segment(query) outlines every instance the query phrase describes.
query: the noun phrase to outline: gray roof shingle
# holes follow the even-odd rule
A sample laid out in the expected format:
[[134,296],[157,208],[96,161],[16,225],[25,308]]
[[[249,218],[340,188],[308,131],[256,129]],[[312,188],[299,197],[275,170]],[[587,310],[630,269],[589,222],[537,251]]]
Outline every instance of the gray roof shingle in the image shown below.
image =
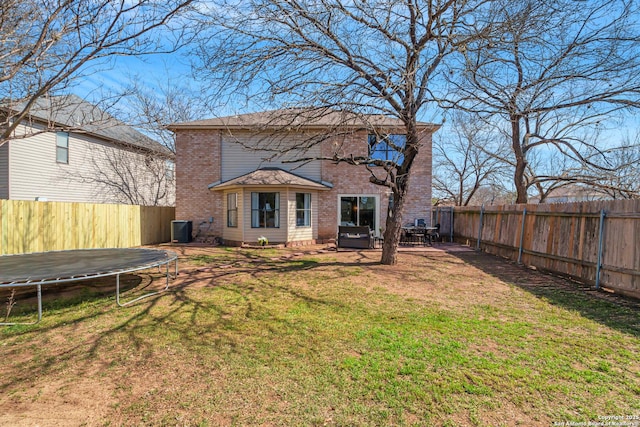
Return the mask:
[[279,168],[263,168],[224,182],[220,182],[209,185],[209,189],[214,190],[220,190],[233,187],[242,186],[286,186],[322,190],[327,190],[333,187],[331,184],[314,181],[300,176]]
[[[39,98],[30,109],[28,117],[33,120],[51,124],[59,127],[77,132],[90,134],[116,143],[125,144],[144,149],[163,155],[172,156],[172,152],[163,145],[141,133],[130,126],[118,120],[98,107],[75,95],[74,94]],[[20,109],[24,106],[18,105],[16,109]]]
[[[326,108],[308,109],[292,108],[245,114],[179,123],[172,124],[167,127],[172,130],[200,128],[204,129],[228,129],[283,128],[292,129],[346,127],[367,128],[381,127],[392,128],[399,128],[404,126],[401,120],[396,118],[382,115],[358,114],[334,110]],[[418,121],[418,126],[437,129],[440,125]]]

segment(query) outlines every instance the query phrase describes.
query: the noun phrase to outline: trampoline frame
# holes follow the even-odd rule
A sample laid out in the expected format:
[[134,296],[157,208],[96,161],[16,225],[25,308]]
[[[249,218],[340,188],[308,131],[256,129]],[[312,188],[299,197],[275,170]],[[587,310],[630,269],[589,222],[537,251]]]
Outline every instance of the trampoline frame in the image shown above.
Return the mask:
[[[175,262],[175,274],[173,278],[177,277],[178,273],[178,256],[175,252],[167,250],[161,250],[167,255],[166,259],[150,262],[145,264],[130,268],[92,274],[90,273],[53,279],[30,280],[24,281],[17,281],[6,283],[0,283],[0,288],[10,288],[35,286],[37,291],[37,301],[38,311],[37,320],[33,322],[0,322],[0,326],[25,325],[33,325],[39,323],[42,318],[42,285],[56,284],[94,279],[103,277],[116,276],[116,302],[118,306],[124,307],[138,301],[164,292],[168,290],[171,276],[169,266],[172,261]],[[164,288],[160,290],[147,293],[132,300],[127,302],[121,303],[120,298],[121,294],[120,289],[120,275],[153,268],[157,266],[159,270],[161,265],[166,265],[166,284]],[[46,252],[41,253],[46,255]]]

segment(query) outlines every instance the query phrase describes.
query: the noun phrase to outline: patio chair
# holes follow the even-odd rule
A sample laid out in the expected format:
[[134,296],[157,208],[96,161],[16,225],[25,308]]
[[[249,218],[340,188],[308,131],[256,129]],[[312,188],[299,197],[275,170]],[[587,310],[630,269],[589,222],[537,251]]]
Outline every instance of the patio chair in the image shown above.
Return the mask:
[[425,242],[427,242],[427,240],[429,244],[432,244],[440,239],[440,235],[439,233],[440,229],[440,225],[439,223],[435,225],[435,229],[431,229],[426,231],[425,236]]

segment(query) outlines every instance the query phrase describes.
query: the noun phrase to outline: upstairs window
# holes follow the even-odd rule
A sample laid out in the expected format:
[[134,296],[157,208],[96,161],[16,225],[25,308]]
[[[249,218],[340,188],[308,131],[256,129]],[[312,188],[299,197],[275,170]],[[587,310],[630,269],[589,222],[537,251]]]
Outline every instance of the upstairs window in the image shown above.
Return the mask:
[[400,164],[403,162],[404,158],[403,154],[398,150],[393,148],[393,146],[397,147],[402,150],[406,143],[406,135],[398,134],[381,135],[371,134],[368,137],[369,155],[371,159],[393,162]]
[[66,132],[56,132],[56,159],[57,163],[65,164],[69,164],[69,134]]
[[170,181],[174,180],[175,174],[175,164],[174,162],[170,160],[166,160],[165,163],[165,167],[166,179]]

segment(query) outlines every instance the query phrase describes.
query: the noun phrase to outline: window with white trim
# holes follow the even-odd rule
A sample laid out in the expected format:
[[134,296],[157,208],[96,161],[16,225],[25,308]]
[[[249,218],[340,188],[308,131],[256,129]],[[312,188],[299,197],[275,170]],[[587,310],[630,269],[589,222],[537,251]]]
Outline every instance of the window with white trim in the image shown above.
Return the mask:
[[251,207],[252,211],[251,220],[251,228],[279,228],[279,212],[280,194],[276,192],[251,192]]
[[174,180],[175,174],[175,163],[171,160],[166,160],[165,163],[165,167],[166,179],[170,181]]
[[69,163],[69,132],[56,132],[56,163],[67,164]]
[[311,227],[311,193],[296,193],[296,227]]
[[237,199],[238,193],[227,193],[227,227],[234,228],[238,226],[238,208]]

